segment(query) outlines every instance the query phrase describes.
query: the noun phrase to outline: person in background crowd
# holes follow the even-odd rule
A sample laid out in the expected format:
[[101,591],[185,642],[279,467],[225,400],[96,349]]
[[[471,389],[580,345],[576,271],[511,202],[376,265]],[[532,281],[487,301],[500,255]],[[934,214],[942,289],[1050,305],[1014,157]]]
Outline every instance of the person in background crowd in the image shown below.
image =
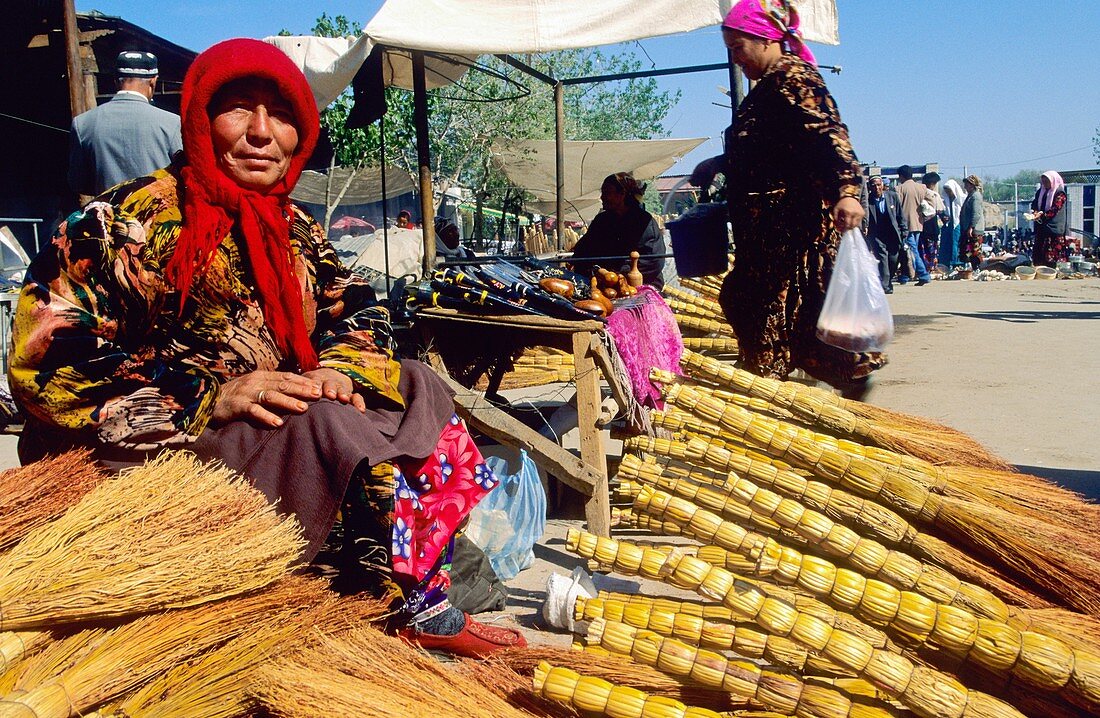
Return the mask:
[[437,217],[434,222],[434,226],[437,240],[436,245],[436,263],[466,259],[476,256],[474,252],[461,244],[459,228],[452,222],[442,217]]
[[577,242],[573,249],[573,260],[582,260],[589,257],[627,257],[598,261],[573,261],[574,271],[590,277],[597,265],[623,273],[631,268],[630,252],[638,251],[641,257],[637,265],[645,284],[659,291],[663,288],[664,257],[658,256],[666,253],[663,235],[654,217],[640,205],[646,186],[638,183],[630,173],[616,173],[605,178],[601,187],[602,211],[594,218],[585,234]]
[[81,205],[109,188],[127,180],[146,175],[168,164],[173,154],[182,148],[180,117],[151,104],[159,76],[158,61],[154,54],[146,52],[126,51],[118,55],[117,83],[118,91],[109,102],[79,115],[73,119],[69,139],[68,183]]
[[900,199],[894,190],[885,188],[882,176],[875,176],[869,180],[868,225],[866,240],[869,247],[879,263],[879,274],[883,289],[888,294],[893,292],[892,280],[897,268],[900,249],[908,231],[907,223]]
[[899,280],[899,284],[906,284],[910,278],[917,278],[917,286],[928,284],[931,278],[918,246],[923,226],[923,218],[920,213],[920,203],[925,200],[927,193],[926,188],[914,180],[912,168],[906,164],[898,168],[899,183],[896,190],[901,199],[909,229],[904,246],[905,265]]
[[407,210],[402,210],[398,213],[395,224],[396,228],[408,229],[412,228],[412,214]]
[[744,368],[761,376],[785,379],[796,367],[841,389],[846,396],[860,398],[868,390],[871,372],[887,363],[882,353],[852,353],[823,343],[816,337],[816,327],[836,258],[841,232],[859,227],[864,213],[859,199],[861,171],[845,126],[799,30],[800,18],[792,3],[738,0],[721,25],[723,40],[736,62],[754,84],[725,133],[725,154],[699,163],[690,180],[698,187],[708,187],[717,171],[725,174],[728,206],[736,250],[735,261],[722,286],[719,301],[738,339]]
[[946,181],[943,187],[944,203],[946,218],[943,223],[937,257],[940,264],[951,270],[960,262],[958,252],[960,233],[960,216],[966,193],[956,180],[952,178]]
[[1054,170],[1043,172],[1040,181],[1040,185],[1030,205],[1035,215],[1035,241],[1031,255],[1033,264],[1039,266],[1055,267],[1057,262],[1066,260],[1068,256],[1067,248],[1068,216],[1067,194],[1064,188],[1063,178]]
[[984,200],[982,192],[983,185],[981,179],[974,175],[970,175],[965,178],[963,183],[967,195],[960,212],[960,238],[959,253],[960,261],[968,261],[972,269],[976,270],[980,264],[982,257],[981,250],[985,228],[984,211]]
[[12,391],[28,419],[19,447],[23,462],[83,445],[108,469],[121,469],[169,448],[188,448],[205,460],[218,460],[247,477],[282,512],[295,514],[308,544],[300,560],[308,563],[326,542],[342,504],[344,536],[372,569],[363,588],[396,598],[394,610],[407,638],[429,648],[470,656],[526,644],[519,633],[474,622],[446,599],[455,533],[481,498],[498,483],[454,409],[453,396],[428,366],[396,356],[388,311],[374,302],[374,291],[342,264],[319,224],[288,199],[320,135],[318,111],[305,75],[279,49],[258,40],[236,39],[216,44],[196,57],[182,85],[183,152],[173,165],[122,185],[68,218],[29,269],[18,303],[9,375]]
[[936,172],[928,172],[922,178],[922,183],[926,189],[925,198],[919,207],[923,221],[919,242],[921,257],[929,271],[937,265],[938,245],[941,221],[946,221],[946,208],[942,198],[937,190],[937,186],[941,178]]

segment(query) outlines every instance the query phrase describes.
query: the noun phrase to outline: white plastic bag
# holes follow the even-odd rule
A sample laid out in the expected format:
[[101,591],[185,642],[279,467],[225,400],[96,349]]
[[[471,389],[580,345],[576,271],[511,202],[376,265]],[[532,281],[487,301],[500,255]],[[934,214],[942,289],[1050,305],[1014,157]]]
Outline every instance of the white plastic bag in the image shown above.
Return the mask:
[[825,343],[852,352],[882,351],[893,338],[894,328],[892,314],[879,278],[878,262],[868,248],[859,229],[851,229],[843,234],[822,310],[817,323],[817,337]]
[[545,530],[546,497],[539,479],[537,467],[525,451],[520,450],[518,471],[510,474],[507,460],[490,455],[485,462],[501,482],[471,511],[466,529],[466,536],[484,551],[498,577],[506,581],[514,577],[534,561],[533,546]]

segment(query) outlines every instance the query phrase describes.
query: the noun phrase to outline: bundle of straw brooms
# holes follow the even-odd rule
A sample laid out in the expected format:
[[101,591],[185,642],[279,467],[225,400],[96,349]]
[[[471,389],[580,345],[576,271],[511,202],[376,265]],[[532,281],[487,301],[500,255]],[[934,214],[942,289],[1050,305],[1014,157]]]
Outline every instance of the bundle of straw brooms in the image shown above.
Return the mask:
[[[689,681],[731,693],[747,707],[772,710],[782,715],[1077,716],[1100,714],[1100,594],[1097,507],[1044,480],[1016,472],[963,435],[922,419],[848,401],[798,383],[765,380],[689,350],[683,359],[684,377],[654,372],[668,405],[652,419],[668,436],[629,438],[620,467],[617,497],[629,505],[613,512],[620,531],[651,534],[646,544],[571,531],[566,545],[601,568],[697,591],[702,601],[669,601],[658,586],[636,595],[605,595],[576,601],[575,614],[584,642]],[[957,439],[936,464],[910,446],[932,435]],[[555,691],[568,692],[569,676],[562,676]],[[723,710],[716,702],[698,702],[701,709]]]
[[279,515],[261,494],[222,466],[204,465],[187,453],[171,453],[111,478],[98,473],[86,453],[74,453],[0,474],[0,504],[20,510],[18,520],[5,512],[0,527],[0,647],[0,718],[62,718],[78,715],[181,718],[267,714],[294,716],[428,715],[441,716],[575,715],[569,708],[540,700],[530,684],[512,700],[543,710],[512,708],[497,682],[444,674],[427,655],[371,627],[387,610],[384,602],[360,597],[339,597],[321,580],[290,574],[304,545],[297,522]]

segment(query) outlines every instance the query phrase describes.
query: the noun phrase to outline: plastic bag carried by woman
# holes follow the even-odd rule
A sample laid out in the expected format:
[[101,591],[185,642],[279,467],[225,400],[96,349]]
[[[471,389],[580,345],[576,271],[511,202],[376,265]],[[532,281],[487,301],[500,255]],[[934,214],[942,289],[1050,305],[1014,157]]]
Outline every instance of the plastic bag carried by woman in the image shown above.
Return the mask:
[[852,352],[882,351],[893,338],[894,328],[892,314],[880,281],[876,258],[871,254],[859,229],[851,229],[843,234],[822,310],[817,323],[817,337],[827,344]]

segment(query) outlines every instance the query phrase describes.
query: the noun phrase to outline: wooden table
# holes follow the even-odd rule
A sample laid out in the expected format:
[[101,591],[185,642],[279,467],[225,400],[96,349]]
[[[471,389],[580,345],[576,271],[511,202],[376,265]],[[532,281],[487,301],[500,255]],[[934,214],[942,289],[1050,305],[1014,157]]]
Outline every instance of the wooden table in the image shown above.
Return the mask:
[[[537,316],[511,315],[498,316],[470,315],[439,308],[425,308],[417,311],[417,322],[427,343],[429,361],[455,391],[459,414],[474,428],[501,443],[525,449],[533,459],[564,483],[586,495],[585,514],[589,531],[608,537],[610,529],[610,511],[606,455],[601,434],[600,409],[601,402],[600,373],[606,379],[616,400],[624,410],[628,403],[626,389],[617,381],[608,355],[598,335],[606,326],[600,321],[569,321]],[[450,375],[441,354],[441,347],[434,346],[441,323],[452,328],[458,325],[482,336],[506,332],[528,346],[548,346],[571,352],[575,363],[578,422],[580,438],[580,459],[492,405],[483,393],[461,386]],[[499,386],[502,360],[492,373],[487,393],[491,395]]]

